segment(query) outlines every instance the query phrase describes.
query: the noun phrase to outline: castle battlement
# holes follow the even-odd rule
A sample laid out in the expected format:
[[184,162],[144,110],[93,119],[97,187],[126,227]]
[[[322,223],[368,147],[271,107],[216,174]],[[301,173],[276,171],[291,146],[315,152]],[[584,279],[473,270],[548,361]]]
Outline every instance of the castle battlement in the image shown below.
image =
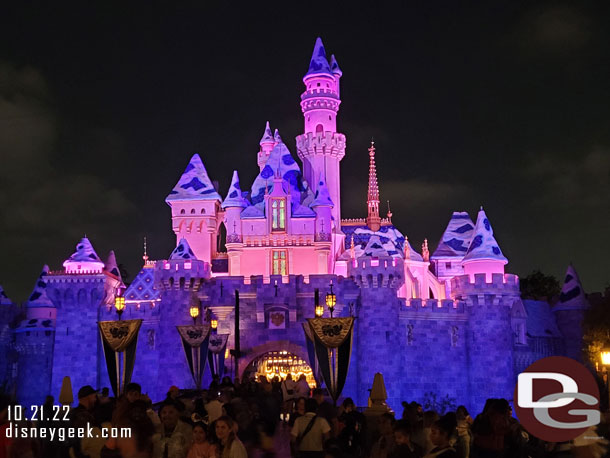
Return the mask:
[[72,272],[67,272],[64,270],[59,271],[50,271],[46,274],[49,276],[58,277],[66,276],[67,277],[75,277],[94,276],[100,276],[104,273],[100,270],[83,270]]
[[451,290],[456,298],[462,298],[467,296],[485,294],[508,295],[519,295],[519,279],[517,275],[495,273],[491,275],[491,281],[488,281],[487,274],[474,274],[472,279],[469,275],[463,275],[455,277],[451,279]]
[[402,258],[394,257],[377,258],[371,257],[363,257],[348,262],[348,273],[353,281],[360,286],[364,288],[378,288],[382,287],[399,288],[404,282],[404,264]]
[[48,284],[73,283],[103,283],[107,277],[99,271],[95,272],[88,272],[84,271],[71,273],[67,273],[63,271],[50,271],[48,274]]
[[414,298],[405,300],[405,308],[402,309],[411,312],[422,312],[422,311],[430,313],[457,313],[459,314],[464,313],[464,306],[461,302],[450,299],[430,299]]
[[327,155],[336,156],[340,159],[345,155],[346,138],[344,134],[327,131],[316,133],[308,132],[296,137],[297,148],[298,154],[301,159],[317,153],[323,153]]
[[188,260],[170,260],[158,261],[155,266],[154,273],[155,285],[161,289],[172,290],[182,290],[187,289],[196,291],[203,280],[211,277],[211,268],[209,263],[195,259]]

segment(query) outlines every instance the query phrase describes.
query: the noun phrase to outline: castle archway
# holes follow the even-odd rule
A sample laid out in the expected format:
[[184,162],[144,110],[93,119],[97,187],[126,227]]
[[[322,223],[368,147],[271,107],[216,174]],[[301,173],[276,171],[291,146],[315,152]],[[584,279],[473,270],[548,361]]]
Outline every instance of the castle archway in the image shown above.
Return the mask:
[[[259,368],[271,368],[270,370],[275,371],[275,367],[280,365],[276,362],[274,367],[273,359],[288,359],[289,356],[292,362],[286,365],[291,367],[295,365],[307,370],[306,376],[311,386],[315,386],[315,382],[306,349],[298,344],[285,340],[278,341],[269,341],[251,349],[241,358],[239,366],[239,372],[241,376],[249,376],[257,374]],[[311,379],[307,376],[310,372],[312,374]],[[270,359],[272,363],[264,363]],[[278,367],[278,374],[282,371]],[[294,371],[298,374],[298,371],[295,367]],[[292,375],[294,380],[295,374]],[[296,357],[296,363],[294,362]]]
[[296,355],[284,350],[279,351],[271,351],[263,354],[252,360],[243,372],[243,377],[249,378],[253,377],[258,380],[262,376],[266,377],[270,382],[274,377],[279,377],[280,380],[284,380],[289,373],[294,381],[298,380],[303,373],[310,387],[315,387],[316,383],[312,369],[307,362]]

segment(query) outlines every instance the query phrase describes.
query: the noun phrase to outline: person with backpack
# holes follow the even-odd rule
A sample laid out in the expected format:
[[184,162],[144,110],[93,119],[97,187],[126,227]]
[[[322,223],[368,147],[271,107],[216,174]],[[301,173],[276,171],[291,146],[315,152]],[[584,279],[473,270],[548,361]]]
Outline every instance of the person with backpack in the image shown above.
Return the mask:
[[294,450],[298,458],[324,458],[324,442],[329,438],[329,434],[331,429],[329,424],[323,417],[316,415],[318,405],[315,399],[309,398],[306,402],[305,408],[306,412],[302,417],[297,418],[291,432],[291,441]]

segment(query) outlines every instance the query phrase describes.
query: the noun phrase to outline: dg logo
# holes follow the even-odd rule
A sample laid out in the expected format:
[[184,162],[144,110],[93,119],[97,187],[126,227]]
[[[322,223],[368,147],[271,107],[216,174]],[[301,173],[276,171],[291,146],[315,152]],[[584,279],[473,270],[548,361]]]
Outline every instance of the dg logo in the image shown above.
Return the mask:
[[514,397],[515,401],[515,412],[524,428],[535,437],[550,442],[560,442],[572,440],[584,433],[587,429],[600,423],[599,391],[595,378],[587,368],[571,358],[555,356],[541,359],[535,362],[519,375]]

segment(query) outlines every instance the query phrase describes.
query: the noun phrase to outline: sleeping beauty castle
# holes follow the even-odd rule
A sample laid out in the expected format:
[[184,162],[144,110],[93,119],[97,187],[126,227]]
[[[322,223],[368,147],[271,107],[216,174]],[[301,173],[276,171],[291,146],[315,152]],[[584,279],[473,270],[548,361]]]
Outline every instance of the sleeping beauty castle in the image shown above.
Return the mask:
[[122,320],[142,320],[138,333],[132,377],[154,401],[162,399],[171,385],[193,389],[192,362],[186,356],[177,326],[209,322],[221,351],[205,370],[204,381],[209,379],[211,370],[234,376],[305,374],[312,385],[321,379],[303,324],[315,315],[330,316],[323,299],[332,292],[335,302],[333,317],[354,317],[351,350],[343,395],[353,397],[358,405],[366,406],[375,373],[383,373],[388,405],[397,410],[402,400],[422,400],[431,393],[450,397],[478,412],[487,397],[512,397],[516,375],[536,359],[554,354],[578,357],[582,338],[578,327],[587,304],[575,270],[569,268],[560,303],[552,307],[543,302],[520,300],[518,276],[505,272],[507,262],[483,207],[475,216],[461,210],[453,213],[437,246],[429,246],[427,240],[416,247],[392,222],[392,214],[381,215],[375,144],[368,146],[368,193],[362,218],[342,219],[340,165],[346,158],[347,136],[337,130],[342,72],[334,55],[328,58],[321,39],[317,39],[299,100],[305,124],[295,143],[285,141],[266,124],[255,159],[260,171],[250,187],[241,182],[235,169],[228,191],[220,193],[199,155],[195,153],[167,198],[177,245],[166,259],[153,261],[145,254],[142,269],[125,290],[113,251],[103,262],[86,236],[58,270],[45,266],[28,301],[18,308],[2,291],[0,299],[0,380],[25,405],[42,403],[48,393],[58,397],[64,377],[68,375],[75,390],[84,385],[110,386],[107,361],[97,322],[117,320],[116,297],[124,304]]

